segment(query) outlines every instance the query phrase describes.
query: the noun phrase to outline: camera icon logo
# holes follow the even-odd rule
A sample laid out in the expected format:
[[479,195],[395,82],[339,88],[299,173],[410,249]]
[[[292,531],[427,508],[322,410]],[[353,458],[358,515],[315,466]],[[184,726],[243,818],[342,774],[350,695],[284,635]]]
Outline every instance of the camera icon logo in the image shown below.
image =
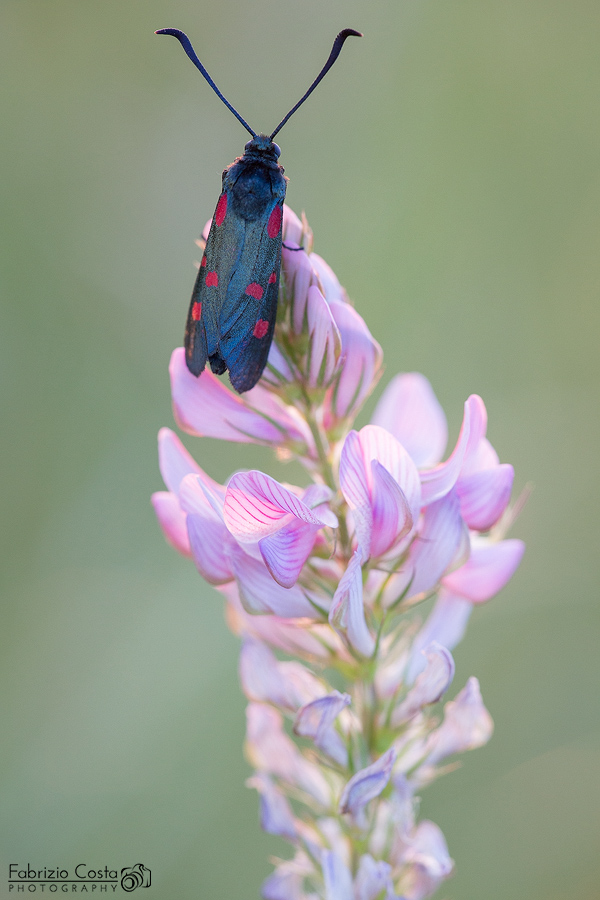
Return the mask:
[[124,891],[131,892],[140,887],[148,888],[151,884],[151,870],[140,863],[128,868],[121,868],[121,886]]

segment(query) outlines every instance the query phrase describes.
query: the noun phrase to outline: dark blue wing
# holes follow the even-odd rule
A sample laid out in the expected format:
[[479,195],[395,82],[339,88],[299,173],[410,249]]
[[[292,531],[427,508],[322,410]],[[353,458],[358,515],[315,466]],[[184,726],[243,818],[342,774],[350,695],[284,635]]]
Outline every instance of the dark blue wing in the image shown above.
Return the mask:
[[196,376],[200,375],[208,360],[214,373],[221,374],[226,367],[219,350],[219,327],[220,311],[226,301],[228,286],[235,270],[239,264],[244,243],[245,221],[231,211],[228,192],[224,191],[220,196],[212,221],[204,252],[192,294],[187,320],[184,342],[188,369]]
[[265,215],[253,221],[246,221],[243,250],[239,263],[232,275],[225,301],[219,310],[220,351],[229,373],[232,385],[240,393],[251,389],[258,381],[265,367],[275,327],[281,260],[282,234],[280,224],[276,231],[272,226],[274,219],[281,224],[283,202],[277,199],[270,204]]

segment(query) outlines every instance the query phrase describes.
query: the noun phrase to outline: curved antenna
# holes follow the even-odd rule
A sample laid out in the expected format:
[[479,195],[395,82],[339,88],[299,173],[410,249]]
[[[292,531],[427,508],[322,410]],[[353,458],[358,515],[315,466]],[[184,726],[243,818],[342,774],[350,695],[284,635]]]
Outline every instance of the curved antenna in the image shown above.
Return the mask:
[[335,62],[340,53],[346,38],[353,36],[363,37],[362,33],[352,29],[343,29],[337,36],[333,44],[329,57],[321,71],[307,91],[291,110],[287,114],[270,136],[270,141],[274,138],[288,120],[298,109],[314,90]]
[[217,95],[237,118],[244,127],[253,137],[258,136],[250,127],[237,111],[227,100],[218,88],[198,58],[187,35],[178,29],[168,28],[156,30],[155,34],[165,34],[170,35],[178,39],[184,50],[187,55],[202,74]]

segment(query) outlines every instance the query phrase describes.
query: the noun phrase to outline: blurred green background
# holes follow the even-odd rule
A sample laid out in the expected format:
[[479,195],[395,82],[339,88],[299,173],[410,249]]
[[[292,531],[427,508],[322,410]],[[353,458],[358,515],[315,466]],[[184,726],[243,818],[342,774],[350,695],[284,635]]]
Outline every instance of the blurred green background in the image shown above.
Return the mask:
[[[159,426],[172,425],[167,368],[171,349],[180,343],[197,253],[193,242],[215,207],[222,167],[242,151],[247,135],[209,89],[173,40],[153,37],[157,27],[186,29],[220,88],[257,130],[273,128],[318,72],[340,27],[364,30],[364,40],[348,43],[336,68],[280,135],[290,206],[307,212],[319,251],[334,268],[386,352],[385,382],[398,370],[420,370],[429,377],[447,412],[454,439],[468,393],[480,392],[489,408],[491,441],[516,470],[516,491],[534,481],[534,495],[513,532],[529,546],[522,567],[503,595],[475,611],[467,638],[457,650],[456,691],[475,673],[497,727],[489,747],[465,757],[463,768],[425,791],[422,812],[443,827],[458,873],[438,894],[454,900],[589,900],[600,897],[600,779],[598,545],[600,198],[600,5],[590,0],[328,0],[223,0],[200,3],[187,0],[3,0],[0,13],[1,231],[2,513],[2,833],[0,839],[0,897],[12,862],[62,867],[146,864],[152,871],[154,899],[252,900],[269,869],[268,854],[283,848],[257,829],[257,796],[244,787],[244,705],[236,679],[237,643],[224,624],[220,598],[163,542],[148,501],[160,486],[154,439]],[[220,481],[237,467],[259,466],[283,475],[265,450],[188,440],[201,464]]]

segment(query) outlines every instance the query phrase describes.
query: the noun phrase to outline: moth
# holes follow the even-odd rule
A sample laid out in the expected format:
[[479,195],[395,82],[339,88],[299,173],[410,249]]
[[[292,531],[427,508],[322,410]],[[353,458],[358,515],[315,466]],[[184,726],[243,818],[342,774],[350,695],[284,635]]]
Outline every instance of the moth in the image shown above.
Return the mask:
[[166,28],[155,32],[177,38],[188,56],[220,98],[252,136],[245,146],[244,153],[222,172],[222,186],[191,298],[184,339],[186,364],[192,374],[199,377],[208,362],[213,373],[220,375],[228,369],[231,384],[238,393],[244,393],[256,385],[266,365],[275,327],[281,263],[283,207],[287,182],[283,168],[278,162],[280,149],[273,139],[317,86],[336,60],[348,36],[363,36],[357,31],[345,28],[337,35],[326,63],[310,87],[269,136],[256,133],[222,94],[198,58],[188,37],[181,30]]

